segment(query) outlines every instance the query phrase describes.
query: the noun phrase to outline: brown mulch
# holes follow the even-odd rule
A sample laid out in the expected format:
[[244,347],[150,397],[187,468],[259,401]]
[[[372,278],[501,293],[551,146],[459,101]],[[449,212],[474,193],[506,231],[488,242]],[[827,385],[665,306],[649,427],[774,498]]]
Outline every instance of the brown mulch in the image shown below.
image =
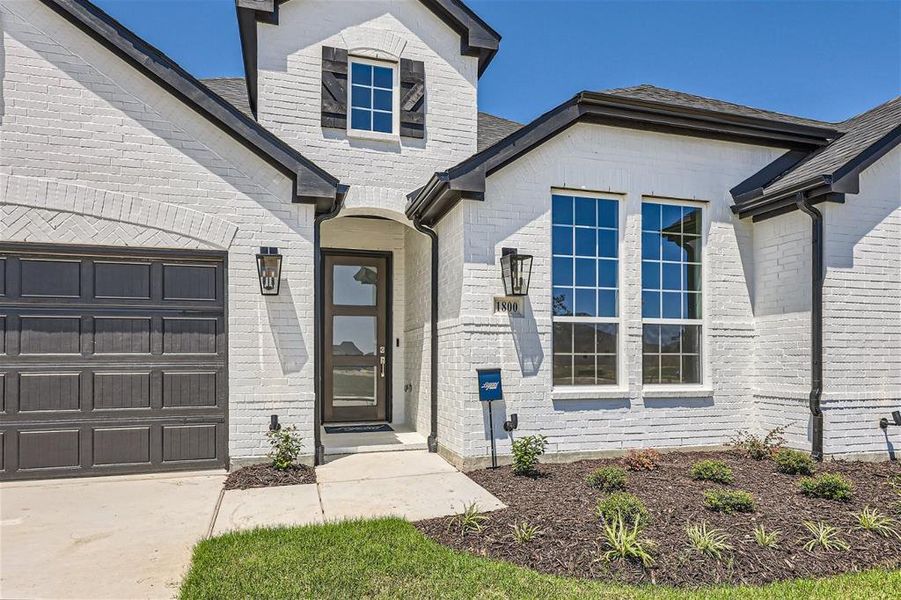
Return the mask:
[[224,485],[226,490],[284,486],[316,483],[315,470],[305,465],[297,465],[285,470],[279,470],[267,464],[260,464],[240,468],[229,474]]
[[[720,583],[757,584],[786,579],[826,576],[876,567],[901,567],[901,541],[857,529],[856,514],[868,505],[899,520],[890,478],[901,473],[898,463],[830,462],[817,466],[816,472],[842,473],[855,484],[854,497],[849,503],[810,498],[799,493],[798,476],[779,474],[771,460],[756,461],[725,452],[663,453],[657,471],[628,473],[627,491],[637,495],[646,505],[652,517],[643,534],[657,544],[653,552],[656,563],[647,570],[637,563],[598,559],[604,549],[601,524],[594,512],[595,502],[605,494],[585,485],[585,476],[599,466],[622,464],[618,459],[582,461],[568,464],[542,464],[536,477],[515,476],[510,466],[473,472],[468,475],[509,507],[490,514],[483,533],[462,535],[448,518],[426,520],[415,524],[423,533],[452,548],[515,563],[544,573],[636,583],[658,583],[679,586],[695,586]],[[726,531],[734,548],[722,562],[702,556],[688,546],[685,525],[703,523]],[[756,506],[753,513],[727,515],[710,511],[703,506],[703,491],[719,486],[752,492]],[[841,537],[852,546],[850,551],[806,551],[803,547],[808,534],[802,523],[806,520],[823,521],[841,529]],[[735,482],[728,486],[691,480],[689,473],[690,464],[702,459],[723,459],[734,470]],[[782,533],[779,549],[765,549],[754,543],[753,528],[759,524]],[[544,532],[528,544],[516,544],[511,535],[511,525],[524,522],[537,526]]]

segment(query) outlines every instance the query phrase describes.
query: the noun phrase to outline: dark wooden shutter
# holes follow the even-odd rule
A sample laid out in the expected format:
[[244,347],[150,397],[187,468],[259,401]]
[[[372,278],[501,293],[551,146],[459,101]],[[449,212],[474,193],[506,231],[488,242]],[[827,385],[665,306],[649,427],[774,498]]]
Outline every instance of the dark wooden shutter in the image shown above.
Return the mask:
[[401,59],[400,68],[400,136],[416,138],[424,138],[425,130],[425,68],[423,62]]
[[347,102],[348,58],[347,51],[343,49],[322,46],[321,125],[325,128],[332,128],[347,129]]

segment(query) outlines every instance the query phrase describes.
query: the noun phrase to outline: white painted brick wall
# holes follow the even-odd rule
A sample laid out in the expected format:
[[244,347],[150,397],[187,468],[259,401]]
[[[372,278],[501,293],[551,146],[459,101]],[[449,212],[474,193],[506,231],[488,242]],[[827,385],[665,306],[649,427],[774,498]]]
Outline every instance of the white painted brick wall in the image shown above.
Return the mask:
[[[287,178],[41,4],[32,0],[0,0],[4,76],[0,84],[0,191],[0,240],[187,248],[220,248],[228,250],[230,454],[233,459],[260,456],[266,452],[265,433],[270,412],[308,432],[312,425],[312,208],[290,204],[291,183]],[[260,244],[279,246],[285,256],[281,296],[264,299],[259,293],[253,255]],[[305,452],[312,453],[311,436],[307,436]]]

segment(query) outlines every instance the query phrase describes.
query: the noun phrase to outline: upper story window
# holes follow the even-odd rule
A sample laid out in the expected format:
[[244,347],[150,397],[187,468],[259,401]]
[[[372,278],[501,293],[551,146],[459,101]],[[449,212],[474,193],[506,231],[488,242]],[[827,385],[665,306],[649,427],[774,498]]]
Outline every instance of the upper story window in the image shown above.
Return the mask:
[[618,316],[618,267],[619,213],[617,200],[596,197],[556,195],[552,196],[552,231],[553,379],[554,385],[604,385],[617,383]]
[[642,309],[643,331],[643,382],[649,384],[697,384],[702,382],[701,345],[702,245],[702,208],[692,205],[647,201],[642,203]]
[[395,134],[395,67],[389,64],[355,58],[350,58],[350,121],[349,126],[351,130],[391,134]]

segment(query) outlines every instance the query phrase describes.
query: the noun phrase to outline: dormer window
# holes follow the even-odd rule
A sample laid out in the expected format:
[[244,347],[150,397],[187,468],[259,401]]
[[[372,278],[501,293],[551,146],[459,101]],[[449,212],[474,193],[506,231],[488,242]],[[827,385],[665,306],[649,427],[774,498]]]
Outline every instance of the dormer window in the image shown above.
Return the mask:
[[349,102],[351,111],[349,129],[353,131],[373,132],[391,135],[395,133],[394,116],[397,112],[395,106],[395,76],[396,70],[394,65],[352,57],[350,61],[350,76],[351,81]]

